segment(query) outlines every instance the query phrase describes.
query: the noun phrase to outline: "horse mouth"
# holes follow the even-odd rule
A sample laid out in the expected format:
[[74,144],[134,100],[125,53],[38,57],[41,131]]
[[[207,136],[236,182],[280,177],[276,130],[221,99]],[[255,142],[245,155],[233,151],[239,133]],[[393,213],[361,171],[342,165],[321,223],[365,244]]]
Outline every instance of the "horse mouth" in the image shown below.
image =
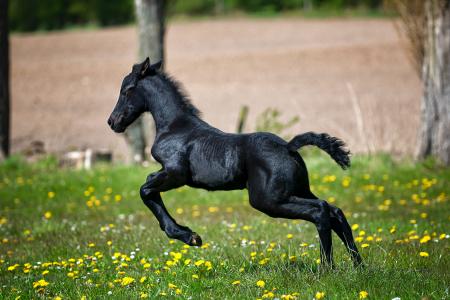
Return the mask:
[[115,122],[108,122],[110,126],[110,127],[114,132],[119,133],[123,133],[125,131],[126,127],[115,124],[113,123]]
[[124,132],[126,128],[125,127],[115,126],[117,127],[112,128],[114,127],[111,127],[114,132],[118,133],[122,133]]

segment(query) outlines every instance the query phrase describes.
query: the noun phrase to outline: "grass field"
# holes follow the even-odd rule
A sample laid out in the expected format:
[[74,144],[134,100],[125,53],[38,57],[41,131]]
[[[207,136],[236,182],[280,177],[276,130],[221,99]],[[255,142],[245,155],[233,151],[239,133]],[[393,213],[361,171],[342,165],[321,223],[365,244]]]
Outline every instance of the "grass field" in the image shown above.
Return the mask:
[[158,167],[100,166],[91,171],[60,170],[51,158],[29,165],[17,157],[0,164],[0,299],[103,299],[171,298],[190,299],[252,299],[261,298],[296,299],[419,299],[449,299],[450,268],[449,257],[450,212],[448,198],[450,191],[450,169],[442,169],[429,162],[417,165],[407,162],[394,162],[388,156],[354,157],[352,168],[344,173],[327,156],[310,154],[306,159],[314,192],[323,198],[343,208],[349,220],[366,264],[366,268],[354,269],[341,242],[334,236],[335,270],[324,270],[317,261],[319,257],[318,241],[314,226],[306,222],[270,218],[249,207],[246,191],[214,192],[184,188],[165,193],[163,197],[169,210],[180,223],[188,226],[202,236],[204,244],[201,248],[188,247],[177,241],[169,240],[159,228],[155,219],[139,199],[138,190],[149,172]]

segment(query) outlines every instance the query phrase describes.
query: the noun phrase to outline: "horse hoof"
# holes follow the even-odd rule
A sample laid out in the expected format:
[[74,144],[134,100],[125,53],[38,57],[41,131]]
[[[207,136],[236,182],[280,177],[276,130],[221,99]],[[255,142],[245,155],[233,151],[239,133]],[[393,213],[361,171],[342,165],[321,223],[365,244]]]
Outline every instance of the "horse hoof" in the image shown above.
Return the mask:
[[200,236],[196,233],[194,231],[191,235],[189,242],[187,244],[191,246],[196,246],[200,247],[202,244],[202,240]]

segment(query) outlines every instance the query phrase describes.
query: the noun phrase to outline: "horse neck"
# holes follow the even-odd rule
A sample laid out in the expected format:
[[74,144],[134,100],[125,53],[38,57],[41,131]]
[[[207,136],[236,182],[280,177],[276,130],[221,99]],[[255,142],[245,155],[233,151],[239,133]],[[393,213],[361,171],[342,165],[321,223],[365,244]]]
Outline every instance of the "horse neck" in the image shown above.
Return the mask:
[[[155,123],[156,133],[164,131],[168,131],[170,125],[178,119],[182,118],[188,121],[193,121],[193,118],[186,118],[187,114],[189,114],[183,106],[181,95],[167,83],[160,79],[157,79],[150,83],[153,88],[147,90],[145,97],[147,111],[151,113]],[[198,117],[192,116],[196,118]]]

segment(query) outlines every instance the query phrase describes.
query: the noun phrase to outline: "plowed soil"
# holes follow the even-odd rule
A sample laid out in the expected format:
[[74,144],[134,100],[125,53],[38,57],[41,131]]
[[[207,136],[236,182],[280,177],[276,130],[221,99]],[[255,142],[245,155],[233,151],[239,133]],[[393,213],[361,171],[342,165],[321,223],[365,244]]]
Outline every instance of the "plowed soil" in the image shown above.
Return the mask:
[[[407,52],[399,37],[392,20],[361,20],[357,19],[311,20],[287,18],[283,19],[241,19],[180,21],[169,24],[167,34],[167,70],[184,85],[193,102],[203,113],[203,118],[224,131],[235,131],[240,106],[249,104],[250,110],[246,131],[252,131],[257,116],[268,107],[278,108],[283,114],[283,119],[299,115],[300,121],[289,133],[298,133],[311,130],[328,132],[343,138],[354,152],[363,152],[369,149],[388,151],[398,154],[411,153],[414,149],[419,118],[421,83],[409,61]],[[72,31],[27,35],[13,35],[11,39],[12,65],[12,145],[15,152],[22,150],[35,140],[43,141],[48,152],[59,152],[86,147],[111,149],[118,159],[126,157],[127,150],[123,137],[114,133],[108,128],[106,121],[116,101],[121,81],[137,60],[137,35],[134,26],[87,31]],[[355,104],[359,104],[363,126],[361,131],[358,126]]]

